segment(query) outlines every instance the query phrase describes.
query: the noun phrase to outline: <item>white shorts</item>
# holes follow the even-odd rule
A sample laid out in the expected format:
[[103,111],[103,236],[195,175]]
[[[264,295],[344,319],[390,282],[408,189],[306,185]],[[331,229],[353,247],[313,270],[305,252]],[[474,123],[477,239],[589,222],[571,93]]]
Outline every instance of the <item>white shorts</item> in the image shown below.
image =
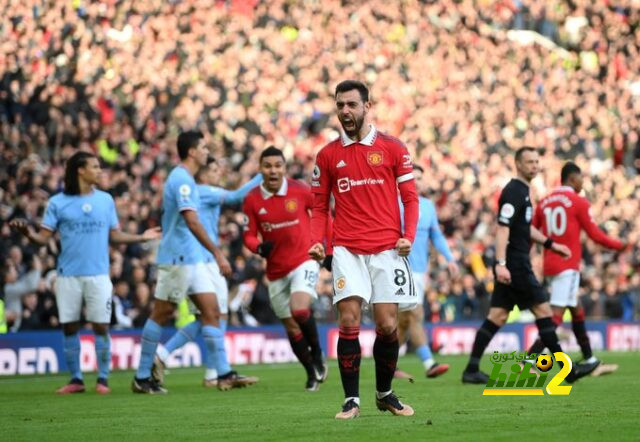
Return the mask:
[[354,254],[342,246],[335,246],[332,265],[334,292],[334,304],[348,297],[357,296],[372,304],[378,303],[417,304],[418,299],[407,257],[401,257],[393,249],[370,255]]
[[269,294],[271,305],[277,317],[281,319],[292,317],[290,306],[290,294],[296,292],[303,292],[309,294],[313,299],[317,299],[317,295],[315,287],[318,279],[319,265],[317,261],[313,260],[308,260],[297,267],[284,277],[269,282]]
[[178,304],[184,299],[186,295],[208,293],[215,293],[216,288],[213,280],[212,273],[205,263],[198,263],[187,265],[159,265],[157,281],[154,297],[157,299],[163,300]]
[[57,276],[54,288],[59,315],[60,322],[63,324],[80,321],[83,300],[86,307],[86,320],[93,323],[108,324],[111,322],[112,307],[112,293],[113,285],[108,275],[98,275],[94,276]]
[[[215,287],[214,292],[216,296],[219,308],[220,314],[228,314],[228,288],[227,281],[221,273],[219,267],[215,261],[204,264],[208,272],[213,281]],[[192,314],[197,314],[201,313],[189,297],[188,302],[189,312]]]
[[422,273],[412,272],[414,284],[415,286],[418,299],[416,304],[406,304],[404,303],[399,305],[399,311],[407,311],[415,309],[418,306],[422,306],[424,303],[425,294],[427,277],[427,273]]
[[565,307],[576,307],[579,289],[580,277],[580,273],[574,269],[569,269],[551,277],[547,277],[550,293],[550,303],[552,306]]

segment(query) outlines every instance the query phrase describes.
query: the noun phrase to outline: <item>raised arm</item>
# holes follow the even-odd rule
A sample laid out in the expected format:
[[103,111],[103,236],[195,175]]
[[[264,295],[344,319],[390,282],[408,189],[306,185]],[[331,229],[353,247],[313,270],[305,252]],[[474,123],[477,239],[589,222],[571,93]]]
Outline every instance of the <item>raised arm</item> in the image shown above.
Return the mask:
[[605,232],[600,229],[591,216],[590,204],[584,199],[578,210],[578,219],[581,226],[592,240],[605,247],[616,250],[624,248],[625,244],[618,240],[609,237]]
[[222,203],[229,205],[241,203],[249,192],[254,188],[262,183],[263,179],[262,174],[258,174],[252,178],[252,179],[241,186],[237,189],[232,191],[228,190],[222,190]]

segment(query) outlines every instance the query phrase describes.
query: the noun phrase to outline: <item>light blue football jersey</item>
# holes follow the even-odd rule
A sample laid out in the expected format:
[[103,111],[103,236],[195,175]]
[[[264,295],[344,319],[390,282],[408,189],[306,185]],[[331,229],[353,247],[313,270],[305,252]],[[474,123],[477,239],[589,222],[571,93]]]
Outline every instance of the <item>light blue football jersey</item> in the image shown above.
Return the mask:
[[[429,242],[432,241],[436,250],[442,254],[449,261],[453,261],[454,259],[446,240],[440,229],[436,212],[435,206],[432,201],[423,197],[419,197],[419,218],[416,231],[416,235],[413,243],[411,252],[409,256],[409,260],[412,270],[417,273],[424,273],[428,270],[428,265],[430,246]],[[401,213],[403,208],[401,201],[400,203]]]
[[57,273],[61,276],[92,276],[109,274],[109,230],[118,228],[119,224],[114,201],[111,194],[95,189],[91,193],[82,195],[68,195],[61,193],[55,195],[49,199],[42,224],[43,228],[60,233],[61,251],[57,259]]
[[[219,245],[219,222],[222,204],[230,205],[241,203],[246,195],[255,187],[262,183],[262,175],[258,174],[253,178],[238,189],[232,191],[219,187],[200,184],[197,185],[200,198],[201,206],[199,213],[200,219],[207,233],[216,245]],[[207,249],[203,247],[203,253],[207,262],[213,261],[213,257]]]
[[200,201],[198,189],[193,177],[184,166],[179,165],[172,170],[164,184],[162,210],[162,237],[157,256],[157,263],[164,265],[186,265],[204,262],[203,248],[188,227],[181,213],[185,210],[193,210],[197,212],[200,208]]

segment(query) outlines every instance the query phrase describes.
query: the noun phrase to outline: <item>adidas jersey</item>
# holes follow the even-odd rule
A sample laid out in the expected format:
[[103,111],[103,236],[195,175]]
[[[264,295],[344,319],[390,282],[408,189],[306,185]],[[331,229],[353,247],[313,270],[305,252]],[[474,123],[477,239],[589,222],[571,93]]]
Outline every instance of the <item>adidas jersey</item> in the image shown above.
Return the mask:
[[246,196],[243,207],[243,211],[246,216],[246,224],[244,232],[244,243],[252,252],[257,253],[258,245],[262,242],[272,241],[274,245],[267,260],[267,267],[266,271],[268,279],[272,281],[283,277],[304,262],[310,259],[308,253],[310,241],[310,212],[312,204],[312,195],[308,186],[301,182],[291,179],[285,178],[279,191],[274,194],[270,193],[261,185],[255,188]]
[[591,239],[607,248],[618,249],[622,248],[622,243],[609,237],[597,226],[592,217],[588,200],[575,193],[574,189],[565,185],[556,189],[540,201],[536,208],[533,221],[533,225],[554,241],[566,245],[571,251],[571,257],[566,259],[549,250],[544,250],[544,276],[553,276],[570,269],[579,270],[582,256],[582,247],[580,238],[581,230],[584,230]]
[[[397,139],[378,131],[371,125],[369,134],[359,141],[351,140],[344,135],[325,146],[318,154],[312,180],[312,190],[315,195],[323,195],[322,202],[328,201],[330,192],[335,197],[334,245],[344,246],[352,252],[359,254],[374,254],[395,248],[396,241],[402,237],[414,241],[418,216],[418,199],[412,172],[413,163],[407,148]],[[401,195],[406,210],[405,214],[404,233],[398,201],[398,184],[409,181],[411,185],[407,188],[407,195]],[[313,243],[322,241],[324,225],[324,220],[318,217],[318,223],[312,222],[312,233]],[[324,208],[318,207],[318,213],[324,212]]]

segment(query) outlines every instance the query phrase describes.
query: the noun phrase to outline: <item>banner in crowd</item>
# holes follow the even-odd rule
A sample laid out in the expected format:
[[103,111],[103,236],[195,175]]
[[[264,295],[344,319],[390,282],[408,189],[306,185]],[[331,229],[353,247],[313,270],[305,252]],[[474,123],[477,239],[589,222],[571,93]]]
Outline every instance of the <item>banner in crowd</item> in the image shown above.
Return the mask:
[[[62,332],[57,331],[25,332],[0,335],[0,375],[57,373],[66,369],[62,344]],[[297,360],[291,350],[283,327],[278,325],[253,328],[231,328],[225,338],[228,356],[232,365],[293,362]],[[640,351],[640,323],[594,321],[587,324],[593,350],[630,351]],[[481,323],[455,323],[451,324],[428,324],[427,329],[433,346],[440,354],[447,355],[468,354],[471,350],[476,331]],[[139,362],[141,330],[112,331],[112,364],[114,371],[136,368]],[[491,342],[487,353],[519,351],[528,348],[537,337],[537,329],[534,324],[515,323],[504,326]],[[175,351],[168,362],[170,368],[202,365],[205,348],[202,340],[198,339]],[[97,364],[93,343],[95,338],[91,333],[81,334],[81,367],[83,371],[95,371]],[[322,347],[330,358],[335,358],[339,330],[333,325],[319,325],[319,333]],[[578,352],[579,348],[569,326],[565,325],[558,330],[562,345],[566,352]],[[373,327],[363,326],[360,337],[363,356],[371,357],[375,333]],[[162,339],[163,343],[170,337],[174,330],[166,329]]]

